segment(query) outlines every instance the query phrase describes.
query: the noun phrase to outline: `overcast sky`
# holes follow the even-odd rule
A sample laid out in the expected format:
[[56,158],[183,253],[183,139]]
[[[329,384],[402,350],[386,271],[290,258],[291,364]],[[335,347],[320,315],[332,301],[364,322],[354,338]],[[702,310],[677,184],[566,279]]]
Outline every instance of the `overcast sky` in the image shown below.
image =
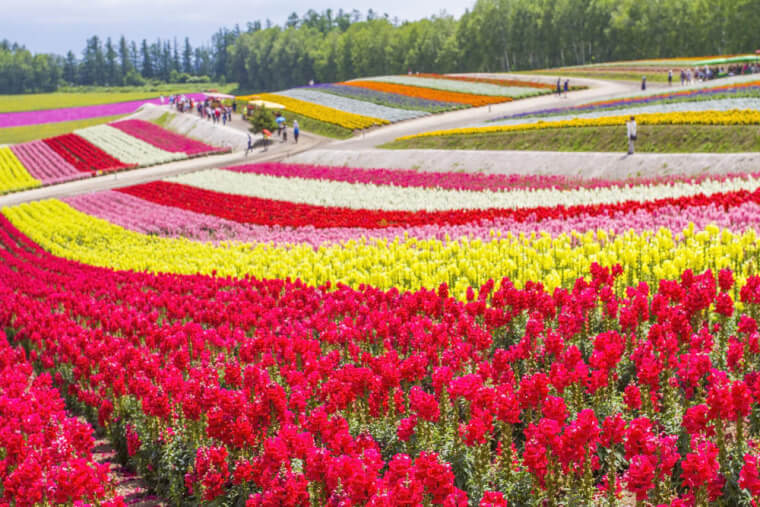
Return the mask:
[[134,40],[189,36],[193,45],[208,43],[212,33],[222,26],[232,27],[238,22],[243,29],[248,21],[269,19],[275,24],[282,25],[293,10],[301,15],[311,8],[319,12],[331,7],[335,13],[340,7],[349,12],[354,8],[365,14],[370,7],[377,12],[401,19],[414,20],[440,13],[442,10],[459,17],[475,0],[426,0],[422,1],[396,0],[355,0],[341,4],[341,0],[298,0],[288,1],[237,0],[0,0],[3,13],[0,17],[0,38],[23,44],[33,52],[51,52],[63,54],[72,49],[78,57],[85,46],[85,39],[92,35],[117,38],[122,34]]

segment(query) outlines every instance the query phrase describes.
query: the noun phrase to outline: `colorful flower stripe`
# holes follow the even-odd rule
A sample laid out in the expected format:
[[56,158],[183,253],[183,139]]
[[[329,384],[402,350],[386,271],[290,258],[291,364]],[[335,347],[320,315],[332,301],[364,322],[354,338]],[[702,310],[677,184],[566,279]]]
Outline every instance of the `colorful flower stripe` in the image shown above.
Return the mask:
[[425,88],[417,86],[411,86],[375,81],[361,80],[339,83],[343,85],[350,86],[378,91],[386,93],[392,93],[422,99],[456,103],[476,107],[511,101],[511,97],[501,96],[478,95]]
[[[74,121],[91,118],[113,116],[130,114],[134,112],[145,103],[160,104],[160,98],[149,99],[107,104],[45,110],[4,113],[0,113],[0,128],[13,127],[48,123]],[[196,100],[201,99],[206,96],[200,93],[186,95]]]
[[760,192],[749,192],[745,190],[727,193],[721,192],[707,196],[700,194],[685,197],[644,201],[621,201],[609,204],[500,209],[472,210],[457,210],[433,212],[421,211],[383,211],[372,209],[356,209],[315,206],[215,192],[181,184],[166,182],[153,182],[146,184],[123,188],[116,190],[159,204],[215,216],[242,223],[288,227],[307,227],[322,228],[341,227],[378,228],[429,225],[462,225],[500,219],[508,219],[520,222],[535,222],[550,219],[566,219],[588,214],[602,216],[613,216],[619,212],[651,211],[663,206],[675,206],[682,207],[715,205],[725,207],[734,206],[747,202],[760,202]]
[[69,163],[79,170],[84,172],[107,171],[114,171],[124,169],[129,167],[129,165],[109,155],[76,134],[65,134],[57,137],[44,139],[44,142]]
[[408,86],[412,86],[435,89],[443,91],[479,95],[516,98],[543,93],[541,90],[527,86],[501,86],[489,83],[444,79],[440,79],[411,76],[380,76],[367,79],[370,81],[381,82]]
[[202,241],[223,241],[227,240],[246,241],[269,241],[275,228],[242,224],[217,217],[157,204],[121,192],[106,191],[89,194],[85,194],[64,198],[63,201],[79,211],[137,232],[168,237],[182,237]]
[[676,175],[648,178],[641,177],[627,178],[623,180],[590,179],[553,175],[498,174],[420,171],[396,169],[371,169],[293,164],[270,162],[228,167],[222,169],[236,172],[299,178],[408,187],[434,188],[469,191],[527,189],[542,190],[549,189],[566,190],[586,188],[626,188],[630,186],[653,185],[671,185],[681,183],[700,183],[706,180],[723,181],[727,179],[760,179],[760,173],[752,173],[713,175],[704,174],[695,176]]
[[458,75],[453,75],[449,74],[445,75],[432,73],[421,73],[415,75],[419,77],[426,78],[444,79],[493,84],[504,87],[520,87],[541,88],[554,89],[554,85],[552,84],[534,81],[507,79],[488,78]]
[[376,229],[356,227],[331,227],[319,229],[309,226],[290,228],[240,223],[174,207],[161,205],[120,192],[107,191],[64,198],[65,202],[79,211],[133,231],[167,237],[183,237],[200,241],[233,241],[287,245],[307,244],[314,248],[351,241],[374,239],[405,241],[410,238],[443,240],[464,238],[488,240],[509,234],[548,234],[553,237],[576,233],[584,234],[590,231],[604,231],[610,234],[621,234],[631,230],[638,233],[665,228],[677,234],[693,225],[699,231],[711,225],[739,233],[754,229],[760,221],[760,205],[755,202],[744,202],[735,206],[711,204],[706,206],[684,206],[666,205],[650,210],[639,209],[628,213],[621,211],[610,216],[587,213],[568,218],[550,219],[534,222],[500,218],[461,225],[434,224],[410,227],[406,226]]
[[40,180],[33,178],[14,154],[10,148],[6,147],[0,147],[0,194],[4,193],[17,191],[40,186],[41,184]]
[[[64,402],[59,393],[53,386],[49,374],[36,376],[33,367],[27,360],[23,349],[10,347],[4,331],[8,312],[7,307],[0,311],[0,343],[0,447],[3,451],[0,469],[0,502],[6,505],[30,506],[35,505],[72,505],[83,501],[105,506],[124,505],[122,498],[114,498],[114,487],[108,475],[109,464],[98,464],[91,454],[94,446],[93,429],[89,425],[67,415]],[[0,302],[8,301],[15,288],[5,282],[0,282]]]
[[87,173],[82,172],[65,160],[42,140],[38,140],[11,146],[11,149],[19,160],[34,178],[39,180],[46,185],[87,177]]
[[[702,100],[695,102],[674,102],[650,104],[642,104],[623,108],[626,115],[636,115],[656,113],[661,114],[683,112],[716,111],[751,110],[756,110],[760,108],[760,93],[755,98],[743,98],[737,97],[712,100]],[[561,121],[575,119],[584,119],[605,117],[610,115],[609,110],[598,110],[594,111],[560,114],[549,116],[527,117],[488,121],[482,124],[486,126],[493,125],[507,125],[532,123],[550,120],[555,121]]]
[[324,106],[280,95],[263,93],[256,96],[260,99],[277,103],[282,105],[292,112],[322,121],[335,124],[350,129],[363,129],[378,125],[389,124],[387,120],[359,115],[338,110],[334,108]]
[[420,117],[428,115],[429,113],[417,110],[407,110],[379,105],[369,102],[323,93],[312,89],[298,88],[278,92],[278,95],[332,108],[349,113],[363,116],[383,119],[391,123]]
[[168,239],[136,233],[79,212],[59,200],[46,200],[3,209],[2,213],[22,232],[47,251],[67,259],[115,269],[186,274],[199,273],[238,277],[249,275],[264,279],[297,279],[311,286],[319,286],[329,282],[357,287],[368,284],[381,289],[396,288],[405,292],[447,283],[457,298],[464,298],[469,288],[506,276],[519,287],[539,279],[549,291],[559,287],[569,287],[596,262],[604,266],[622,265],[626,273],[626,283],[633,285],[641,281],[656,284],[663,279],[673,279],[686,269],[698,270],[731,268],[742,281],[753,270],[751,261],[760,255],[760,247],[754,230],[739,234],[710,225],[703,231],[685,230],[679,239],[666,229],[610,236],[605,233],[556,237],[520,238],[511,234],[489,241],[463,239],[456,241],[419,240],[412,238],[405,242],[359,241],[314,249],[309,245],[282,247],[264,244],[235,243],[216,246],[183,239]]
[[515,114],[493,120],[495,121],[518,118],[582,112],[587,111],[623,108],[636,105],[678,100],[684,100],[734,93],[740,94],[745,92],[752,93],[760,89],[760,81],[733,83],[727,85],[695,88],[666,93],[658,93],[625,98],[593,102],[570,107],[554,108]]
[[502,209],[529,209],[541,207],[563,207],[613,205],[622,201],[641,202],[741,191],[753,192],[760,188],[760,180],[752,177],[718,180],[706,179],[698,183],[680,183],[587,189],[583,188],[566,190],[542,189],[516,189],[482,192],[415,187],[405,187],[275,176],[252,173],[242,173],[218,168],[171,177],[167,181],[215,192],[312,206],[389,211],[455,211]]
[[462,107],[462,105],[453,103],[429,100],[391,93],[386,93],[378,91],[341,84],[335,84],[328,83],[324,84],[317,84],[309,86],[309,89],[314,89],[328,93],[331,93],[367,102],[371,102],[398,108],[420,110],[432,112],[442,112]]
[[78,135],[115,158],[130,165],[142,167],[166,163],[172,161],[186,158],[185,153],[174,153],[159,149],[150,144],[129,135],[108,125],[100,125],[74,131]]
[[[753,125],[760,124],[760,111],[754,110],[744,110],[742,111],[713,111],[662,113],[653,113],[636,115],[636,122],[641,125]],[[412,139],[421,137],[495,133],[525,130],[534,130],[575,127],[596,127],[624,125],[631,115],[621,115],[589,119],[577,118],[561,121],[553,121],[500,126],[465,128],[427,132],[415,135],[401,137],[396,140]]]
[[[26,249],[28,241],[7,223],[0,224],[0,327],[14,326],[40,365],[81,404],[96,412],[132,462],[177,486],[173,493],[186,503],[233,503],[250,487],[249,505],[319,504],[386,505],[490,505],[536,505],[577,501],[579,505],[616,504],[621,491],[641,504],[673,499],[676,506],[719,500],[724,489],[749,498],[760,496],[756,424],[745,424],[758,409],[760,353],[756,335],[760,279],[736,280],[734,272],[678,273],[676,282],[641,287],[624,282],[628,274],[592,266],[590,281],[574,280],[567,291],[546,292],[539,284],[518,291],[506,280],[470,292],[467,303],[451,300],[447,286],[406,295],[367,287],[327,291],[284,280],[230,280],[103,271]],[[187,461],[180,467],[165,466],[164,455],[182,448]],[[500,477],[496,487],[487,479]]]
[[190,156],[195,156],[209,153],[218,152],[223,150],[180,135],[146,121],[133,119],[134,120],[125,120],[112,123],[111,126],[120,130],[131,136],[146,142],[162,150],[174,153],[184,153]]

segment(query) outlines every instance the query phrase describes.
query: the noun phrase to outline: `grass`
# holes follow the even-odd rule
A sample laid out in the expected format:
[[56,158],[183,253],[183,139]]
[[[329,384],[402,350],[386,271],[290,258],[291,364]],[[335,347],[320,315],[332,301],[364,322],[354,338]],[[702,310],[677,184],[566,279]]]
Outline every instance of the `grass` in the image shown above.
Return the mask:
[[[588,69],[557,68],[559,69],[553,69],[519,72],[520,74],[531,75],[531,74],[540,75],[560,76],[570,78],[574,77],[581,78],[609,80],[641,81],[642,76],[647,76],[647,82],[667,82],[667,69],[660,72],[646,72],[640,73],[623,70],[617,71],[613,69],[606,69],[597,71]],[[674,82],[681,78],[674,72]]]
[[292,133],[292,124],[294,119],[298,121],[300,130],[308,132],[325,137],[337,139],[346,139],[353,136],[353,131],[343,127],[311,118],[285,110],[283,113],[286,119],[288,126]]
[[[476,150],[521,150],[587,152],[627,152],[626,126],[608,127],[581,127],[517,131],[496,133],[425,137],[391,142],[381,147],[390,149],[453,149]],[[724,126],[678,125],[639,125],[635,151],[654,153],[727,153],[760,151],[760,127],[746,125]]]
[[166,84],[141,87],[78,87],[52,93],[13,95],[0,95],[0,112],[10,112],[29,111],[105,104],[153,98],[161,94],[166,95],[181,93],[193,93],[215,88],[222,93],[234,88],[236,84],[222,85],[211,83],[199,83],[197,84]]
[[124,116],[121,115],[113,116],[99,117],[66,122],[60,122],[26,126],[4,128],[0,129],[0,144],[13,144],[51,137],[71,132],[78,129],[114,121]]

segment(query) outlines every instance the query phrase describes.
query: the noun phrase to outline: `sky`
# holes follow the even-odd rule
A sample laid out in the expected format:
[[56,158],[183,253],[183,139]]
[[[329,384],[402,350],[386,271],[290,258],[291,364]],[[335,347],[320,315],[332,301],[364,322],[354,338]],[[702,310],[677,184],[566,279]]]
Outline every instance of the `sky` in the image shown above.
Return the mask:
[[178,38],[181,42],[188,35],[193,46],[208,43],[213,33],[223,26],[232,27],[237,23],[244,29],[248,21],[269,19],[275,24],[283,25],[291,11],[302,15],[311,8],[319,12],[331,8],[336,13],[340,7],[349,12],[355,8],[365,14],[368,9],[404,20],[415,20],[445,11],[457,17],[474,4],[474,0],[427,0],[419,1],[397,0],[353,0],[344,4],[336,3],[344,0],[296,0],[275,2],[263,0],[2,0],[3,14],[0,18],[0,38],[23,45],[33,52],[50,52],[63,55],[70,49],[78,56],[84,48],[86,38],[96,34],[104,39],[109,36],[117,40],[123,33],[129,40]]

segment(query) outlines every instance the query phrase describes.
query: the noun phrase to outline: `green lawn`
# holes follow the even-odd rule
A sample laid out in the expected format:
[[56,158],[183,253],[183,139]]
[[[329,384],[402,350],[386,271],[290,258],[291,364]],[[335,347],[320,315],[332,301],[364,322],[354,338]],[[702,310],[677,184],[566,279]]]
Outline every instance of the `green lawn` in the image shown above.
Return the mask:
[[[392,149],[455,149],[478,150],[525,150],[585,152],[589,151],[608,152],[627,152],[626,126],[611,126],[606,127],[579,127],[446,136],[423,137],[389,143],[381,147]],[[636,152],[665,153],[686,153],[690,152],[713,153],[752,152],[760,151],[760,127],[746,125],[726,126],[660,125],[653,126],[639,125]]]
[[81,120],[33,125],[28,126],[0,128],[0,144],[13,144],[60,135],[78,129],[94,125],[97,125],[113,121],[123,117],[123,115],[99,117]]
[[172,94],[185,93],[195,93],[210,89],[215,89],[221,92],[227,92],[235,88],[235,84],[220,85],[212,83],[200,83],[198,84],[168,84],[140,87],[78,87],[52,93],[13,95],[0,95],[0,112],[15,112],[95,105],[123,102],[153,98],[162,94],[167,96]]
[[[667,82],[667,70],[659,72],[646,72],[640,73],[622,70],[617,72],[613,69],[606,69],[597,71],[588,69],[559,68],[553,69],[519,72],[519,74],[529,75],[533,74],[538,75],[560,76],[570,78],[582,78],[608,80],[637,81],[641,81],[642,76],[646,76],[648,82]],[[674,82],[678,80],[679,76],[674,72]]]

